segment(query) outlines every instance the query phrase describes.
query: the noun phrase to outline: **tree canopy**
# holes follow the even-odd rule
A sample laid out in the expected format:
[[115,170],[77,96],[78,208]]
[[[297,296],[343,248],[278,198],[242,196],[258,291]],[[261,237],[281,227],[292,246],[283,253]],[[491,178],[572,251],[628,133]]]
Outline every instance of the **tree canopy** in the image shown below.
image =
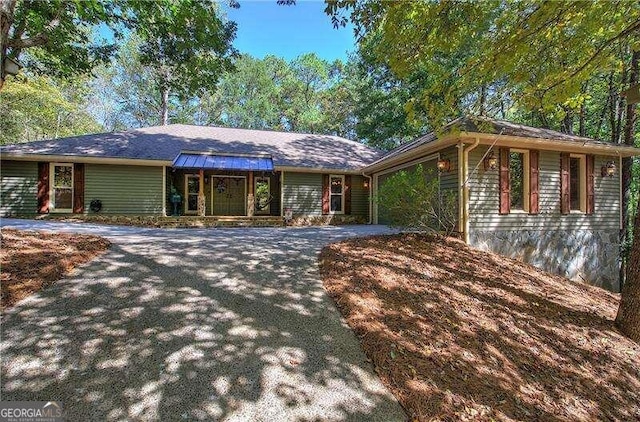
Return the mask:
[[[97,64],[106,62],[117,52],[117,44],[126,34],[135,33],[144,41],[141,56],[144,63],[153,65],[161,71],[163,83],[174,90],[192,92],[209,83],[215,82],[215,78],[226,65],[235,33],[235,23],[223,20],[217,3],[204,0],[185,0],[178,2],[163,0],[151,2],[139,0],[1,0],[0,8],[0,89],[5,79],[5,57],[21,61],[24,53],[29,52],[22,62],[30,72],[64,76],[91,71]],[[111,31],[111,37],[100,37],[95,30],[98,25]],[[231,2],[231,6],[237,6],[237,2]]]

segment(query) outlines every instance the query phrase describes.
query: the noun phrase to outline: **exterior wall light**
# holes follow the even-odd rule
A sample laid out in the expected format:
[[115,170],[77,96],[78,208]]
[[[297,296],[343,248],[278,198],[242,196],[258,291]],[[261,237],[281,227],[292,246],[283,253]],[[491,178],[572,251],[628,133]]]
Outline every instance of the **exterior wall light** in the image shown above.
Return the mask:
[[496,170],[498,166],[498,159],[495,155],[493,151],[491,151],[488,156],[487,155],[483,161],[485,171],[490,170]]
[[439,158],[437,162],[437,168],[439,172],[449,172],[451,167],[451,163],[449,159],[443,158]]
[[365,178],[363,182],[363,187],[364,189],[368,189],[369,187],[369,180]]
[[603,165],[601,169],[601,173],[602,177],[612,177],[615,175],[616,171],[616,166],[614,162],[610,161]]

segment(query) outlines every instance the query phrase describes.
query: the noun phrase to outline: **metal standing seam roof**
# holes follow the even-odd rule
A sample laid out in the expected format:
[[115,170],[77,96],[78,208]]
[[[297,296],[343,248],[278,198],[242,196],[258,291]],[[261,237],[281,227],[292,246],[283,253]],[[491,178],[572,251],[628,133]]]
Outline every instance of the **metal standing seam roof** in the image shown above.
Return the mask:
[[176,168],[203,169],[231,170],[250,171],[274,171],[274,165],[271,157],[257,157],[241,156],[180,153],[174,160],[172,166]]

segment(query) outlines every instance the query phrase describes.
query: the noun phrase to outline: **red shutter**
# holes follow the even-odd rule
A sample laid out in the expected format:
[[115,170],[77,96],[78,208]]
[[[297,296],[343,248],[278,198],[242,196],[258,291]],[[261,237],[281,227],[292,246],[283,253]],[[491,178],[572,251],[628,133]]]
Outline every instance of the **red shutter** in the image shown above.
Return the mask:
[[322,214],[329,214],[330,210],[330,186],[329,175],[325,174],[321,176],[323,180],[322,193]]
[[84,209],[84,164],[74,164],[73,168],[74,170],[74,182],[73,193],[73,213],[83,213]]
[[561,214],[570,214],[570,153],[561,153],[560,158],[561,192]]
[[593,214],[595,206],[594,189],[594,172],[595,168],[593,155],[587,155],[586,158],[586,214]]
[[509,148],[500,148],[499,153],[500,159],[499,182],[500,197],[499,212],[501,214],[510,214],[510,182],[509,159]]
[[350,215],[351,213],[351,179],[352,179],[351,175],[345,175],[345,194],[344,192],[345,203],[344,208],[345,214]]
[[42,214],[43,213],[49,213],[49,190],[50,164],[46,162],[38,162],[38,174],[37,197],[37,212]]
[[539,151],[535,150],[531,150],[529,153],[530,170],[529,179],[530,184],[529,209],[530,214],[539,214]]

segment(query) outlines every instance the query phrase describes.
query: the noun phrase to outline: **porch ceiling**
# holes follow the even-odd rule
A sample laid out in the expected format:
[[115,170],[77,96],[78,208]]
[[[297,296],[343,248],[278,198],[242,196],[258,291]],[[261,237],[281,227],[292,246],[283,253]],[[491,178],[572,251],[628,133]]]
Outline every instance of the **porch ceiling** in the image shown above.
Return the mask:
[[207,169],[228,170],[251,171],[273,171],[274,167],[273,162],[271,157],[242,156],[224,155],[197,154],[191,153],[180,153],[174,160],[172,165],[174,168],[193,169]]

